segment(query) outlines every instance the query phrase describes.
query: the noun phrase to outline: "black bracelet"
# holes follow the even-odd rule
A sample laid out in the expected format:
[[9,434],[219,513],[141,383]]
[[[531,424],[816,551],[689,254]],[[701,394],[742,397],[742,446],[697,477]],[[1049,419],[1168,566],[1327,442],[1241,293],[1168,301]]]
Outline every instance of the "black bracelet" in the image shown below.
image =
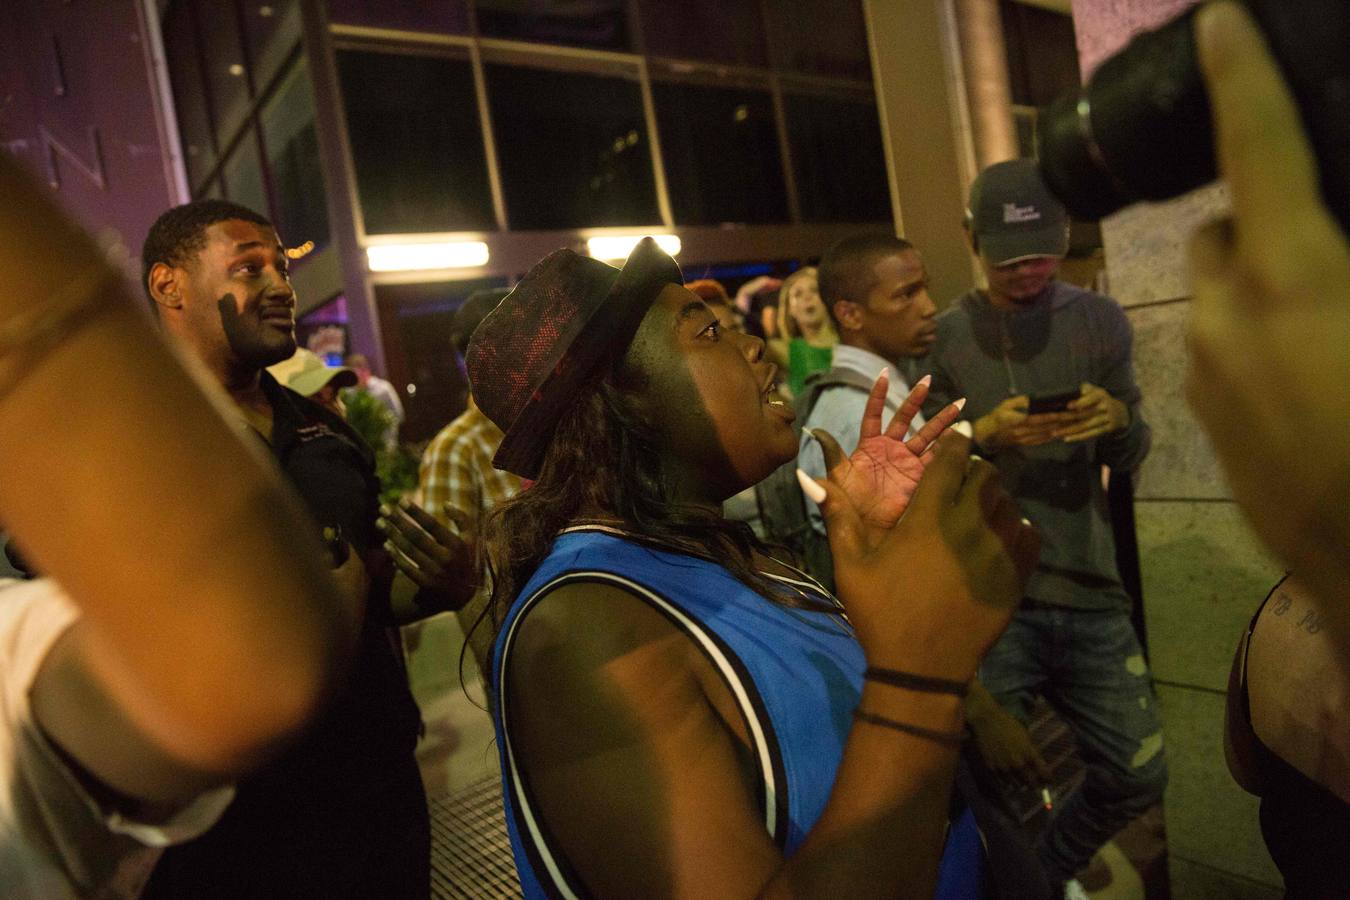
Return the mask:
[[967,682],[924,676],[897,670],[873,667],[868,667],[864,674],[864,679],[917,692],[949,694],[959,697],[965,697],[969,686]]
[[937,743],[944,746],[959,748],[962,742],[963,734],[943,732],[917,726],[865,712],[856,708],[853,714],[855,719],[866,723],[888,728]]

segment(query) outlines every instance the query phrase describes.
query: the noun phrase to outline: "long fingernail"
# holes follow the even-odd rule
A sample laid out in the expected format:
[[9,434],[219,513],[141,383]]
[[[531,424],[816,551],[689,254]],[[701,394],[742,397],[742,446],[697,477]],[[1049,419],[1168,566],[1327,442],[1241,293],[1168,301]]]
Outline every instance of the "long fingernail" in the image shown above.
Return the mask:
[[889,367],[884,367],[880,371],[877,377],[877,381],[889,378]]
[[805,495],[819,505],[826,499],[827,494],[824,488],[820,485],[799,467],[796,471],[797,477]]
[[922,386],[927,386],[931,384],[932,377],[930,373],[929,375],[925,375],[916,382],[915,388]]
[[379,509],[382,515],[386,516],[390,516],[392,513],[392,509],[386,504],[380,504]]
[[959,411],[963,410],[967,402],[967,398],[962,397],[953,402],[953,404],[956,408]]
[[968,420],[962,420],[953,424],[950,428],[968,439],[973,439],[973,428],[971,424]]

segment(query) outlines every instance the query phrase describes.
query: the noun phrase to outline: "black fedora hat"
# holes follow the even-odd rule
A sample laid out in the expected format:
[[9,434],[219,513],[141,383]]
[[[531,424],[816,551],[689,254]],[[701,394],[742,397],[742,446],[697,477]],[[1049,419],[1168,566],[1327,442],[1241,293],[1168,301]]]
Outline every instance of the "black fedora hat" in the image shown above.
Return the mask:
[[559,418],[580,386],[603,365],[614,361],[626,350],[650,305],[665,285],[683,283],[678,264],[649,237],[637,244],[622,269],[566,249],[555,251],[536,265],[477,327],[467,350],[466,366],[473,396],[480,409],[505,435],[492,461],[497,468],[535,479]]

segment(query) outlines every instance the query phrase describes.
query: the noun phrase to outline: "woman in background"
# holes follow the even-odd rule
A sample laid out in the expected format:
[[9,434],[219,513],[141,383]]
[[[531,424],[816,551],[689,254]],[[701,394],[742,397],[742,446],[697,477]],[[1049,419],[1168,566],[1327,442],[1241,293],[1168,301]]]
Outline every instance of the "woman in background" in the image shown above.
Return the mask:
[[817,268],[809,266],[798,270],[784,280],[780,289],[777,320],[778,338],[770,342],[770,353],[775,363],[787,373],[787,386],[794,397],[800,394],[808,377],[815,372],[827,370],[831,365],[833,348],[838,342],[838,334],[819,293]]

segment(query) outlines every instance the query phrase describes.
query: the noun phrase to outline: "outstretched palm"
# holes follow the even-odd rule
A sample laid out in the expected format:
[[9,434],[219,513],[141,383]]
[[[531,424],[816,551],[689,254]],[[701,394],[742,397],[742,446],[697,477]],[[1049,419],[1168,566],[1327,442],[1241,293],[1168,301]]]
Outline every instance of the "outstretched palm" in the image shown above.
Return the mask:
[[872,388],[863,416],[857,448],[847,457],[833,436],[822,430],[812,432],[822,446],[828,479],[845,491],[864,523],[871,529],[886,531],[893,527],[907,508],[932,455],[931,446],[947,427],[956,421],[963,404],[951,403],[926,423],[916,435],[906,441],[904,437],[928,394],[929,381],[926,377],[914,387],[883,433],[881,425],[888,385],[888,373],[883,371]]

